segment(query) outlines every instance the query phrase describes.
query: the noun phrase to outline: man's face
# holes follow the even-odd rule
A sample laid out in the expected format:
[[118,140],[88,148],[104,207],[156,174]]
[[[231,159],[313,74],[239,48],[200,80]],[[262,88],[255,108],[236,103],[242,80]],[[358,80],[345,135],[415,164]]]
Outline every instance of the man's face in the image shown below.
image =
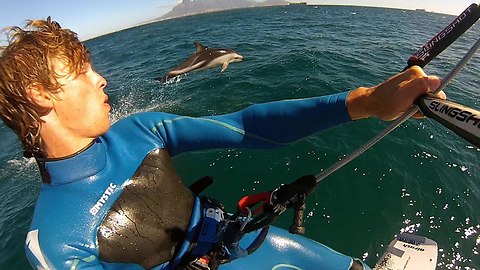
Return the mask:
[[90,64],[87,64],[79,75],[75,77],[65,72],[66,68],[59,60],[54,63],[54,68],[57,74],[66,75],[57,80],[63,86],[58,93],[54,94],[54,109],[59,121],[60,125],[68,131],[70,135],[79,139],[90,138],[95,138],[103,134],[109,129],[110,125],[108,116],[110,109],[108,102],[108,96],[103,92],[107,84],[106,80],[94,70]]

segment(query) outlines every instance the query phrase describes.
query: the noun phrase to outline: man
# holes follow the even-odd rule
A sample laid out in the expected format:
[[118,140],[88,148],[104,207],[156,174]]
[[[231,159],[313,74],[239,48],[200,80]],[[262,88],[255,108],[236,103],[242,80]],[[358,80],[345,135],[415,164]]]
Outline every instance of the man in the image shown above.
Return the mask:
[[[48,18],[47,20],[29,21],[26,29],[15,27],[10,31],[10,44],[2,53],[0,59],[0,110],[3,122],[18,134],[27,155],[36,157],[43,182],[26,244],[26,254],[35,269],[169,269],[180,268],[210,252],[216,247],[215,236],[205,240],[199,239],[200,230],[210,221],[206,211],[213,209],[221,217],[224,213],[211,201],[201,199],[185,187],[172,166],[170,157],[186,151],[225,147],[268,148],[282,146],[328,128],[367,117],[377,117],[384,120],[392,120],[408,109],[417,97],[439,87],[440,78],[427,76],[416,66],[374,87],[361,87],[350,92],[299,100],[280,101],[255,105],[231,114],[196,118],[153,112],[132,115],[110,126],[108,97],[105,93],[106,80],[93,69],[87,50],[74,33]],[[318,250],[330,258],[319,260],[318,269],[363,269],[357,261],[320,246]],[[280,254],[285,251],[271,244],[275,230],[261,248]],[[242,258],[220,267],[224,269],[244,269]],[[264,269],[261,263],[269,265],[271,259],[261,258],[252,268]],[[305,262],[314,261],[309,254],[299,254]],[[220,226],[221,218],[215,219],[213,226]],[[303,238],[294,238],[300,246]]]

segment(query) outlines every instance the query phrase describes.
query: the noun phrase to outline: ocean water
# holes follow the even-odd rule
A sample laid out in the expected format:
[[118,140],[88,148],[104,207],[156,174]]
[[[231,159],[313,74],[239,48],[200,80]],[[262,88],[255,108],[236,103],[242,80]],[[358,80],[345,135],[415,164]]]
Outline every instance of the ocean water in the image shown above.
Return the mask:
[[[290,6],[246,9],[199,15],[144,25],[85,41],[91,51],[95,67],[108,81],[107,91],[113,108],[111,118],[113,122],[129,114],[145,111],[163,111],[194,116],[228,113],[255,103],[290,98],[301,98],[340,92],[377,84],[403,69],[409,56],[453,20],[454,16],[431,13],[376,8],[322,6]],[[433,120],[424,119],[408,121],[365,153],[320,183],[315,193],[308,198],[305,222],[307,236],[345,254],[361,258],[373,266],[393,237],[401,232],[412,232],[435,240],[439,247],[438,269],[480,269],[480,151]],[[183,154],[175,158],[174,163],[187,184],[205,175],[215,176],[216,182],[205,193],[216,198],[233,210],[238,199],[248,194],[268,190],[306,174],[316,174],[353,151],[386,127],[387,123],[372,118],[337,127],[297,142],[289,147],[269,150],[222,149]],[[23,248],[40,183],[35,161],[22,158],[22,151],[15,135],[1,123],[0,128],[0,253],[0,269],[30,269]],[[231,64],[223,74],[219,68],[188,74],[164,86],[153,80],[181,62],[194,51],[193,41],[198,41],[207,46],[234,49],[245,57],[245,61]],[[445,90],[450,99],[472,107],[480,108],[479,56],[475,56],[469,64]],[[479,36],[480,30],[477,24],[426,68],[427,73],[443,76],[452,68]],[[291,222],[291,212],[287,212],[275,224],[286,229]]]

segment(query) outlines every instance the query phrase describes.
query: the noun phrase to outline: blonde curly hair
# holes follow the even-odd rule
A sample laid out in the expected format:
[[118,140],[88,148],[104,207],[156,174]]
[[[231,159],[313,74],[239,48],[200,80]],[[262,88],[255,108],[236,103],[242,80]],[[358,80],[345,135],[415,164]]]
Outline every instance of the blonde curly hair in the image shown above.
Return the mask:
[[40,136],[41,122],[40,117],[48,113],[48,110],[35,103],[29,96],[29,88],[36,87],[54,94],[63,86],[57,80],[65,75],[56,73],[52,65],[53,60],[62,62],[67,68],[68,75],[78,76],[86,64],[90,62],[88,50],[79,40],[76,33],[63,28],[49,17],[45,20],[28,20],[24,29],[16,26],[7,29],[8,45],[0,53],[0,116],[5,123],[9,127],[17,134],[23,145],[26,156],[45,157]]

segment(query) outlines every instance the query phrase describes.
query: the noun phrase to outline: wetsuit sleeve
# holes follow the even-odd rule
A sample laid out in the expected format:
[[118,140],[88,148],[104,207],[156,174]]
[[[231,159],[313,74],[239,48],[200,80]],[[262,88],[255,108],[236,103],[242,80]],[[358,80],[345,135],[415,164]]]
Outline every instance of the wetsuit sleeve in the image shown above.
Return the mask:
[[166,119],[154,123],[150,129],[161,139],[172,156],[183,152],[204,149],[232,147],[251,148],[271,148],[288,144],[320,131],[351,121],[346,108],[346,99],[348,92],[306,99],[285,100],[253,105],[234,113],[222,115],[197,118],[171,115]]

